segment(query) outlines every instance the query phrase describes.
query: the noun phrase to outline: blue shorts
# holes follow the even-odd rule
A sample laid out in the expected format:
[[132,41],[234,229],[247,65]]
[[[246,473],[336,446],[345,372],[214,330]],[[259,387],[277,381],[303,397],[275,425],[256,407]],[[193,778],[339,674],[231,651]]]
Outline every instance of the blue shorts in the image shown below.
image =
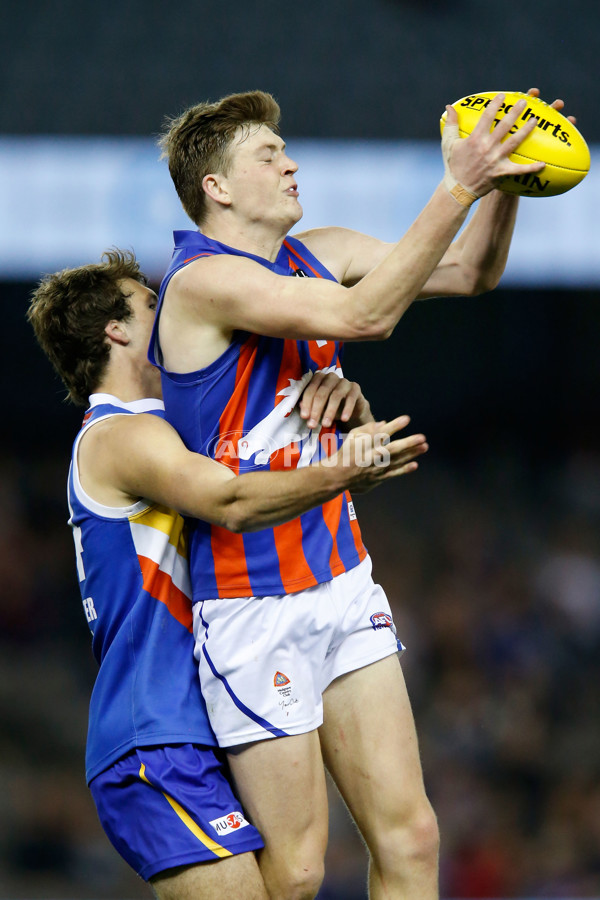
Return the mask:
[[234,795],[223,768],[212,749],[188,744],[151,748],[137,748],[125,755],[91,781],[90,787],[102,826],[113,845],[130,866],[145,880],[171,867],[207,862],[262,848],[264,844],[257,830],[244,818],[240,802]]

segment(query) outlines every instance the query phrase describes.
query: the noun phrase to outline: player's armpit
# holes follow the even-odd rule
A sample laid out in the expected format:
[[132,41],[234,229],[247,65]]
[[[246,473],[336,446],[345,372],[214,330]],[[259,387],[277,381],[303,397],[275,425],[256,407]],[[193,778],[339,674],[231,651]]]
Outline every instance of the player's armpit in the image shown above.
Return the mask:
[[498,284],[505,269],[515,224],[519,197],[498,191],[493,191],[479,201],[477,208],[469,223],[448,249],[419,294],[419,299],[446,296],[475,296],[494,289]]
[[309,230],[295,236],[305,244],[308,248],[344,286],[349,287],[355,284],[383,260],[395,245],[350,229],[339,227],[327,227]]

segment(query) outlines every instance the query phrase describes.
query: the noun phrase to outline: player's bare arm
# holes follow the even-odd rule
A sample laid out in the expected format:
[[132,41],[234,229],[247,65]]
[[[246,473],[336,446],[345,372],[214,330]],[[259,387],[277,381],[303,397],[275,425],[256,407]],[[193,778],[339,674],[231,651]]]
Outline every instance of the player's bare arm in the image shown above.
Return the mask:
[[[291,279],[276,275],[248,258],[220,256],[195,260],[175,275],[168,290],[169,301],[163,312],[161,335],[167,366],[179,372],[207,364],[226,347],[235,328],[276,337],[356,340],[383,339],[388,336],[411,303],[420,293],[466,218],[468,209],[455,199],[442,182],[420,215],[403,237],[368,274],[350,288],[322,279]],[[539,171],[543,164],[535,163],[518,166],[507,158],[536,125],[532,118],[513,134],[509,133],[523,109],[518,103],[491,133],[491,124],[503,101],[503,95],[498,95],[483,113],[480,122],[467,139],[458,139],[456,112],[449,106],[446,130],[455,135],[446,145],[447,165],[454,179],[473,195],[482,196],[492,191],[498,178],[506,174]],[[178,360],[169,360],[170,333],[177,336]],[[181,321],[185,310],[189,329],[182,342]],[[344,277],[352,280],[359,275],[347,265]],[[342,261],[349,258],[347,246]]]
[[[518,197],[494,190],[482,198],[470,222],[458,238],[450,246],[419,294],[419,300],[434,296],[473,296],[496,287],[504,271],[512,238],[518,205]],[[350,287],[379,264],[390,252],[395,245],[348,229],[334,227],[309,230],[296,236],[323,262],[342,284]],[[549,105],[560,112],[564,107],[564,100],[558,99]],[[527,93],[538,98],[540,90],[532,87]],[[568,115],[568,120],[575,124],[576,118]]]
[[183,514],[215,523],[234,531],[259,530],[291,519],[349,489],[359,492],[369,490],[384,480],[414,471],[417,467],[416,458],[429,449],[423,434],[417,434],[385,444],[383,440],[409,424],[409,417],[402,416],[389,423],[372,421],[351,431],[348,437],[349,445],[336,453],[323,464],[280,472],[256,472],[237,476],[225,466],[207,457],[188,451],[175,430],[163,420],[155,416],[140,414],[134,417],[116,415],[94,426],[82,438],[79,450],[80,479],[86,494],[106,506],[123,507],[143,498],[177,509]]
[[[506,264],[518,207],[518,197],[494,190],[481,199],[468,225],[451,244],[419,293],[417,299],[445,296],[474,296],[497,286]],[[333,227],[312,230],[296,235],[347,288],[354,285],[383,261],[396,245],[348,229]]]

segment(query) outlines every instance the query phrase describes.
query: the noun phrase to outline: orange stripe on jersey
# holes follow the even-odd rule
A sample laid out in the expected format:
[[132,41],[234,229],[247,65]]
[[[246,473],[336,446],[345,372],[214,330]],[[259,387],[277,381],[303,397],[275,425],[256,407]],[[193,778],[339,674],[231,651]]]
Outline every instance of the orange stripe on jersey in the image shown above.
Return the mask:
[[[349,522],[354,541],[355,547],[361,561],[366,557],[367,551],[363,544],[361,532],[358,520],[355,518]],[[349,491],[345,491],[344,497],[347,503],[352,503],[352,499]]]
[[[288,251],[290,253],[294,254],[315,276],[319,278],[323,278],[323,276],[316,270],[289,244],[287,240],[284,240],[284,245]],[[298,268],[296,265],[294,270]]]
[[219,422],[219,431],[220,441],[224,440],[230,434],[235,454],[225,462],[237,475],[239,471],[239,458],[237,454],[237,444],[242,435],[244,427],[244,419],[246,410],[250,380],[253,372],[259,337],[253,334],[241,347],[236,369],[234,390],[221,415]]
[[331,535],[333,542],[329,563],[333,575],[345,570],[345,566],[339,554],[337,542],[337,536],[343,505],[345,498],[343,494],[325,503],[322,508],[323,520]]
[[[300,580],[307,580],[307,587],[317,583],[305,556],[302,541],[302,522],[298,518],[273,528],[273,535],[278,558],[281,579],[286,591],[293,591]],[[275,391],[275,406],[285,398],[278,393],[288,386],[290,373],[298,373],[297,378],[303,374],[296,340],[287,339],[284,343],[282,358]],[[301,454],[301,448],[298,442],[278,451],[270,458],[270,471],[296,468]]]
[[221,526],[213,525],[211,529],[211,544],[213,556],[215,577],[219,596],[224,597],[230,597],[253,596],[254,592],[250,583],[246,561],[243,535],[231,532]]
[[[226,590],[228,586],[235,586],[235,596],[253,596],[246,561],[243,536],[229,531],[214,524],[211,528],[211,546],[214,564],[214,570],[219,596],[227,596]],[[219,433],[222,440],[229,432],[232,436],[232,444],[237,452],[237,442],[242,436],[250,380],[254,366],[258,343],[258,336],[253,335],[241,347],[236,370],[234,390],[219,420]],[[237,476],[239,472],[239,457],[236,453],[227,463]]]
[[273,528],[273,535],[279,563],[280,576],[286,593],[298,590],[298,583],[302,581],[303,589],[317,584],[317,580],[314,576],[304,554],[302,540],[303,536],[301,519],[297,518]]
[[197,254],[184,260],[183,264],[189,263],[189,262],[202,257],[206,257],[216,255],[213,253],[206,252],[198,254]]
[[285,339],[283,349],[282,356],[275,389],[274,406],[276,406],[285,399],[280,393],[283,389],[288,387],[290,382],[290,377],[300,378],[305,374],[300,359],[296,340],[289,339]]
[[143,578],[143,587],[154,599],[165,604],[173,617],[191,633],[193,633],[193,620],[190,600],[172,581],[170,576],[160,570],[158,564],[149,558],[138,555],[138,559]]

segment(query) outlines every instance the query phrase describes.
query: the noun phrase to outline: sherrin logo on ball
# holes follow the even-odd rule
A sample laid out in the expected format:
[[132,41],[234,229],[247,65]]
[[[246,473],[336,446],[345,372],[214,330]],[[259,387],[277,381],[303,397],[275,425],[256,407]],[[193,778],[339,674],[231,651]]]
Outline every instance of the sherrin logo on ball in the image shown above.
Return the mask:
[[[490,91],[469,95],[452,104],[458,115],[459,136],[463,138],[471,134],[478,123],[482,112],[486,109],[492,99],[500,93],[505,94],[505,99],[493,123],[493,129],[520,99],[525,99],[527,104],[512,131],[517,129],[532,117],[538,117],[537,125],[508,159],[518,164],[525,164],[537,161],[545,161],[545,168],[538,172],[515,176],[505,176],[497,187],[504,192],[531,197],[546,197],[558,195],[570,190],[583,180],[590,168],[590,151],[584,138],[575,126],[562,114],[540,99],[520,92]],[[447,115],[445,111],[441,118],[440,125],[443,132]]]

